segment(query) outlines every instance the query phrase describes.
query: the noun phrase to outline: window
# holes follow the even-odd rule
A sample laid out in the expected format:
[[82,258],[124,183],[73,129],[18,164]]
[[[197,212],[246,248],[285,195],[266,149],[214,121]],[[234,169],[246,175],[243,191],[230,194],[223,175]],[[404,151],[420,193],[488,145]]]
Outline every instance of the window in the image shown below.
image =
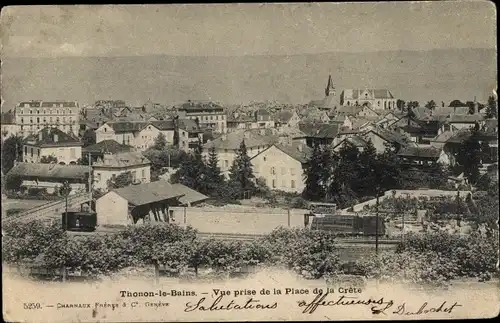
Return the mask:
[[97,181],[100,181],[101,179],[101,173],[96,173]]
[[49,114],[52,114],[52,109],[49,109]]
[[30,148],[30,154],[32,158],[33,156],[33,148]]
[[272,188],[276,188],[276,180],[273,179],[272,182]]
[[291,180],[291,188],[295,188],[295,181],[293,180]]
[[30,123],[33,123],[33,118],[30,117]]
[[30,114],[33,114],[33,110],[30,109]]
[[286,184],[285,180],[282,180],[282,185],[280,186],[285,187],[286,187]]
[[136,171],[132,171],[132,177],[135,182],[136,180]]
[[51,117],[49,117],[49,122],[52,123],[53,122],[53,118]]
[[283,166],[281,169],[281,175],[285,175],[286,174],[286,170]]
[[227,168],[228,166],[228,160],[224,160],[224,167]]
[[38,108],[37,110],[37,114],[40,114],[40,110]]
[[23,109],[20,109],[20,114],[23,114]]
[[146,170],[142,169],[141,174],[142,174],[142,178],[145,178],[145,171]]
[[276,174],[276,170],[275,167],[271,167],[270,172],[273,176],[274,175]]
[[40,119],[41,118],[37,117],[37,123],[40,123]]
[[268,159],[265,157],[263,157],[263,160],[266,161]]
[[40,157],[40,149],[37,149],[37,156]]
[[25,123],[24,122],[23,118],[21,116],[21,124]]
[[290,168],[290,174],[293,176],[295,176],[295,169],[294,168]]
[[66,123],[66,117],[63,117],[63,122]]
[[70,154],[71,158],[75,158],[76,156],[75,148],[70,148]]
[[29,154],[28,153],[28,149],[25,145],[24,150],[25,155]]
[[226,153],[229,151],[226,149],[223,151]]

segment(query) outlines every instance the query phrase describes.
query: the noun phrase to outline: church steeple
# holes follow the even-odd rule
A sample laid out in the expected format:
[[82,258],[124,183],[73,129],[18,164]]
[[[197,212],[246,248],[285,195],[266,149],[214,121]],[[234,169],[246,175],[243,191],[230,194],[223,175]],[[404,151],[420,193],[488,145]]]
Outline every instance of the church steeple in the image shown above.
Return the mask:
[[336,92],[335,91],[335,87],[333,83],[331,75],[329,75],[327,86],[325,89],[325,94],[327,97],[330,96],[335,96]]

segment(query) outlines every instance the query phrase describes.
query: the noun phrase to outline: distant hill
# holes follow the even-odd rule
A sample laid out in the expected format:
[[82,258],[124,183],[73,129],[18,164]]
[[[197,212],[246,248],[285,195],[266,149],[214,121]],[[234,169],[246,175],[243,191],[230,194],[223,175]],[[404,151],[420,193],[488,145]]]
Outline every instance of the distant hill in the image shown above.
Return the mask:
[[4,58],[2,69],[2,82],[3,110],[8,110],[21,100],[36,99],[65,99],[88,103],[101,99],[122,99],[131,105],[140,105],[149,99],[155,102],[172,104],[189,99],[200,100],[210,99],[228,104],[270,100],[287,103],[303,103],[323,97],[328,74],[332,74],[337,90],[337,98],[343,88],[388,88],[400,99],[422,101],[433,99],[439,104],[442,100],[448,104],[452,99],[471,100],[475,96],[484,102],[496,86],[496,51],[492,49],[450,49],[426,51],[396,51],[361,53],[331,53],[282,56],[206,57],[164,56],[32,58]]

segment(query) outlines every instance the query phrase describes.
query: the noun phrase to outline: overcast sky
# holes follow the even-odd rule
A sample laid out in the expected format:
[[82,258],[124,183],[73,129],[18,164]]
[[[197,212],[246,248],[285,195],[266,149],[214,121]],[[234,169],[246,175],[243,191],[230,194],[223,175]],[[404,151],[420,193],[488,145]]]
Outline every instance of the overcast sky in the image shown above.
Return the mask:
[[447,48],[496,48],[496,15],[494,3],[484,1],[451,1],[453,2],[381,3],[286,4],[161,5],[115,6],[47,6],[11,7],[3,8],[1,18],[3,55],[35,57],[42,56],[123,56],[157,54],[201,56],[207,55],[228,56],[272,54],[291,54],[333,52],[360,52],[386,50],[423,50]]

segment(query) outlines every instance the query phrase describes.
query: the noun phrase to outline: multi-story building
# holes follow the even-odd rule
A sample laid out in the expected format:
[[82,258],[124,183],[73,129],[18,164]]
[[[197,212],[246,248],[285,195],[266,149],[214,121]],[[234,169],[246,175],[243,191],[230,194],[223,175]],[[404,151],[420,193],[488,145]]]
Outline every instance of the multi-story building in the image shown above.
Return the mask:
[[227,133],[227,118],[225,109],[221,106],[212,102],[189,101],[177,108],[178,115],[180,119],[186,119],[197,120],[197,122],[201,128],[206,127],[210,128],[219,133]]
[[79,129],[79,123],[80,111],[78,102],[74,101],[26,101],[18,104],[15,109],[15,117],[16,123],[19,127],[20,132],[24,137],[34,133],[46,127],[50,127],[57,128],[66,133],[70,132],[77,136]]
[[117,122],[108,122],[99,127],[96,131],[96,144],[104,140],[114,140],[124,145],[128,145],[142,151],[152,146],[156,137],[160,134],[161,130],[149,122],[128,122],[119,121]]
[[42,157],[49,157],[49,156],[57,158],[57,162],[62,165],[75,164],[78,159],[81,158],[82,150],[82,144],[80,140],[56,128],[50,128],[48,127],[41,130],[36,134],[33,134],[27,137],[23,149],[23,161],[29,163],[40,163]]
[[341,94],[340,100],[340,104],[344,106],[361,106],[366,103],[370,104],[372,109],[377,110],[392,110],[397,108],[397,100],[389,90],[385,89],[345,89]]
[[227,177],[232,164],[236,157],[236,156],[243,139],[247,148],[248,157],[253,157],[279,140],[270,136],[265,136],[249,131],[240,131],[242,130],[224,134],[217,138],[206,143],[203,148],[203,154],[208,157],[210,149],[214,148],[219,158],[219,166],[222,173]]
[[123,152],[125,153],[111,154],[104,154],[102,159],[100,159],[92,165],[93,171],[93,182],[94,188],[105,190],[108,188],[108,181],[123,173],[130,172],[132,176],[133,183],[150,183],[150,161],[143,156],[141,152]]
[[255,155],[251,160],[254,172],[256,178],[261,178],[265,180],[267,186],[272,189],[281,191],[301,193],[305,189],[304,172],[304,166],[308,159],[311,149],[302,144],[282,145],[275,144]]

